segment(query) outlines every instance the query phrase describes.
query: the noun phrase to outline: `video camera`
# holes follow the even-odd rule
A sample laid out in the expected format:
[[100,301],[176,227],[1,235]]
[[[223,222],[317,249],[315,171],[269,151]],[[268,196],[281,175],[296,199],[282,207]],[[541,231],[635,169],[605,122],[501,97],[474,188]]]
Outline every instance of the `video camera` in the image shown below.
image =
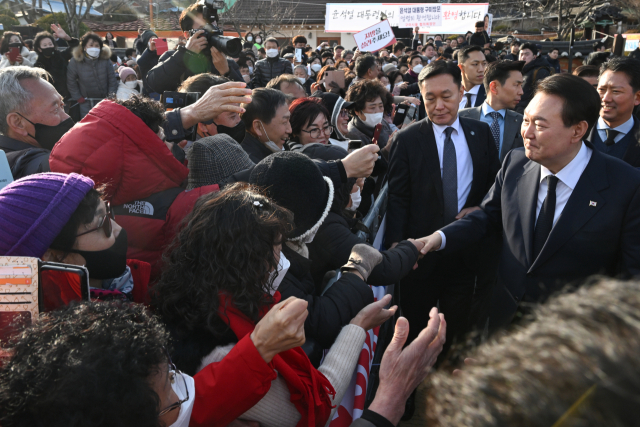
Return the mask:
[[170,109],[183,108],[196,102],[200,98],[201,94],[198,92],[187,92],[165,91],[161,97],[161,101],[164,105],[165,109]]
[[[233,58],[237,58],[242,50],[243,45],[241,39],[232,37],[223,36],[223,31],[217,25],[217,10],[225,8],[225,4],[224,0],[200,0],[199,4],[204,5],[203,14],[203,18],[207,23],[204,28],[204,32],[201,37],[206,37],[209,47],[214,47],[219,51],[228,56]],[[193,29],[189,32],[192,37],[200,29]]]

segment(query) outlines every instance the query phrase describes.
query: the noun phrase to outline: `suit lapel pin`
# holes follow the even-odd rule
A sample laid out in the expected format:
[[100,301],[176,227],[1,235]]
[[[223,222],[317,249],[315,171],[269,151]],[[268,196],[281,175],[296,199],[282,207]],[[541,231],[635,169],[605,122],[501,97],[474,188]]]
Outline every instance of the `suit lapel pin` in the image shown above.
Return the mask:
[[593,201],[590,201],[589,203],[589,207],[595,207],[597,206],[597,202]]
[[474,131],[471,131],[470,133],[471,135],[475,135]]

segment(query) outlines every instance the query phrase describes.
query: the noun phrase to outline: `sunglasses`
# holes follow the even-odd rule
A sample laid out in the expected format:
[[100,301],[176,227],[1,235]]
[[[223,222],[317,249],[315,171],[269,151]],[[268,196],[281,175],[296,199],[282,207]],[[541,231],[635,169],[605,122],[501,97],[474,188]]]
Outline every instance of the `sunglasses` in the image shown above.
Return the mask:
[[112,225],[111,220],[115,220],[115,217],[111,209],[110,202],[105,202],[106,208],[106,213],[99,223],[97,227],[82,233],[76,235],[76,238],[86,234],[102,229],[104,232],[106,237],[110,239],[112,232]]

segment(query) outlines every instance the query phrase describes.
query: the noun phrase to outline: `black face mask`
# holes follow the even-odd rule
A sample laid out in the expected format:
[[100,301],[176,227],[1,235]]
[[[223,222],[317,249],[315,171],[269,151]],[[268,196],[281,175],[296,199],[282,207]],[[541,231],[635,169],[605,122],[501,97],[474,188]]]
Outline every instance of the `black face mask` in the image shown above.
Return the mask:
[[116,278],[121,276],[124,272],[126,268],[128,241],[126,232],[123,228],[111,248],[99,251],[91,251],[71,250],[70,252],[76,253],[84,257],[90,278],[103,280]]
[[41,147],[50,151],[66,132],[74,126],[75,122],[70,117],[55,126],[51,126],[38,123],[34,123],[19,113],[18,114],[34,126],[35,130],[35,135],[27,134],[36,140]]
[[53,56],[57,48],[53,47],[42,48],[41,51],[42,55],[49,57]]
[[229,127],[222,125],[216,124],[218,133],[230,135],[236,142],[240,143],[244,140],[246,128],[244,121],[240,120],[238,124],[234,127]]

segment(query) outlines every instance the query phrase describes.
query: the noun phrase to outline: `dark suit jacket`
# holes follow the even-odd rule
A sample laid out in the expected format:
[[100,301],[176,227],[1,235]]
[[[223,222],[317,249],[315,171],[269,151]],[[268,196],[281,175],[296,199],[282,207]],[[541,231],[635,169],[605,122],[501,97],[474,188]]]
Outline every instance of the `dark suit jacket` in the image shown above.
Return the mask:
[[499,285],[494,300],[497,306],[492,310],[492,327],[509,323],[524,296],[526,300],[541,301],[570,282],[579,282],[594,274],[630,276],[640,274],[640,172],[619,160],[594,150],[590,160],[537,259],[532,259],[532,248],[541,166],[525,157],[524,149],[515,149],[508,154],[493,186],[481,205],[482,210],[476,211],[442,229],[446,239],[445,253],[460,250],[491,232],[503,233],[503,244],[499,272]]
[[[627,163],[636,168],[640,168],[640,124],[638,118],[634,117],[634,125],[632,129],[623,139],[631,139],[622,160]],[[586,141],[592,142],[594,137],[594,132],[597,132],[597,124],[592,130]]]
[[473,107],[477,107],[482,105],[486,99],[486,91],[483,84],[481,84],[477,94],[476,99]]
[[[429,235],[444,226],[444,205],[439,158],[432,124],[427,118],[402,129],[393,136],[388,175],[389,191],[386,226],[386,241],[388,245],[409,238],[416,238]],[[473,179],[471,188],[464,207],[478,206],[487,192],[491,187],[500,168],[497,150],[489,126],[485,123],[479,121],[460,117],[460,123],[465,135],[473,164]],[[423,261],[433,258],[428,254]]]
[[[499,158],[501,162],[510,150],[516,148],[523,147],[523,139],[520,130],[523,119],[522,115],[511,110],[506,110],[505,116],[504,133],[502,136],[503,141]],[[459,116],[479,120],[482,113],[482,106],[459,110]]]

